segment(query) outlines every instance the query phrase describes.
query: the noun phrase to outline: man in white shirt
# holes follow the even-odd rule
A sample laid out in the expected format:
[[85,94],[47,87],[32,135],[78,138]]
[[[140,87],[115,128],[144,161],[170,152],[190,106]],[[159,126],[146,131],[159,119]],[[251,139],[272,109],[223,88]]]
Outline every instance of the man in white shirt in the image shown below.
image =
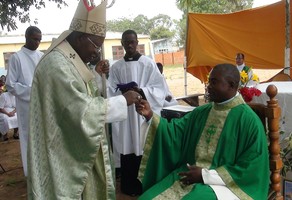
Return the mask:
[[[165,98],[165,92],[163,79],[154,61],[146,56],[140,54],[137,50],[138,42],[137,33],[132,30],[126,30],[122,35],[122,40],[121,42],[126,52],[125,56],[121,59],[113,64],[110,69],[109,80],[109,96],[115,96],[123,93],[122,88],[120,92],[116,90],[118,84],[136,83],[137,84],[136,88],[132,87],[126,89],[133,90],[137,89],[145,94],[146,99],[150,102],[151,108],[157,112],[161,112]],[[140,127],[144,119],[136,113],[134,106],[129,106],[128,109],[129,116],[125,121],[114,123],[112,125],[112,131],[114,154],[116,151],[121,154],[120,167],[121,165],[121,191],[126,194],[133,196],[141,194],[141,185],[137,178],[142,154],[141,138],[144,138],[140,133]],[[116,156],[116,163],[118,160]]]
[[27,176],[27,149],[29,122],[29,107],[31,88],[32,81],[35,69],[43,53],[36,48],[38,48],[42,38],[42,34],[40,29],[34,26],[31,26],[26,29],[25,36],[26,41],[24,46],[10,58],[9,63],[8,73],[6,79],[6,84],[7,90],[13,94],[16,98],[16,106],[19,130],[20,143],[21,147],[21,152],[24,175]]

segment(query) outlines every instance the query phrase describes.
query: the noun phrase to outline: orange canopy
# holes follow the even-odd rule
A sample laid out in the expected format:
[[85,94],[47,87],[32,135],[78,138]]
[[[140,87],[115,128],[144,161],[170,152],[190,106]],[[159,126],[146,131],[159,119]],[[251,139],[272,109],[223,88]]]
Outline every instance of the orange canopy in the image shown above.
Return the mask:
[[[284,67],[285,47],[285,0],[266,6],[228,14],[199,14],[189,13],[188,17],[187,40],[186,45],[187,71],[202,81],[207,81],[207,75],[213,66],[220,63],[231,63],[235,64],[235,59],[236,53],[243,53],[245,56],[245,61],[246,65],[251,66],[256,69],[280,69]],[[291,33],[290,38],[291,41]]]

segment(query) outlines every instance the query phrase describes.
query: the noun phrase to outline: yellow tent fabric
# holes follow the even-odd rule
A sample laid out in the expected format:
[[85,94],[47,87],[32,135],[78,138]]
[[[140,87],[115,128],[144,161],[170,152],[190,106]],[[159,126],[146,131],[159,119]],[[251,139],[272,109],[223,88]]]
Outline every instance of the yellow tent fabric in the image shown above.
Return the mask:
[[[256,69],[280,69],[284,67],[285,47],[285,0],[282,1],[266,6],[228,14],[199,14],[189,13],[188,17],[187,40],[186,45],[187,71],[199,79],[204,83],[207,79],[207,75],[213,66],[220,63],[231,63],[235,64],[235,59],[236,53],[243,53],[245,56],[245,64]],[[290,38],[291,41],[291,33]]]

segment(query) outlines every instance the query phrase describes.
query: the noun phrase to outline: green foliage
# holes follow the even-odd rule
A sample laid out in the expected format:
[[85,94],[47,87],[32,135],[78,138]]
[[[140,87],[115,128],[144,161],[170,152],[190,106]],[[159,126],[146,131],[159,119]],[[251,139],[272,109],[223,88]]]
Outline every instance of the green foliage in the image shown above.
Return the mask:
[[[289,134],[289,136],[281,140],[280,145],[281,146],[280,155],[282,159],[283,163],[283,167],[281,171],[281,175],[285,178],[288,171],[292,171],[292,134]],[[285,133],[281,132],[281,135]]]
[[107,21],[107,29],[108,31],[119,32],[123,32],[128,29],[130,29],[134,30],[139,34],[143,34],[150,35],[150,38],[153,40],[165,38],[173,38],[176,32],[175,30],[177,25],[177,21],[172,19],[167,15],[160,14],[150,19],[149,19],[144,15],[139,15],[133,19],[121,18],[117,20],[111,20]]
[[242,10],[244,9],[251,8],[253,3],[253,0],[212,0],[214,1],[206,0],[177,0],[177,4],[178,8],[182,10],[184,12],[188,12],[186,11],[197,13],[229,13]]
[[107,31],[118,32],[123,32],[125,30],[130,29],[132,25],[131,26],[132,21],[129,19],[125,18],[121,18],[116,20],[111,20],[107,21]]
[[150,33],[150,36],[152,40],[160,39],[165,38],[171,38],[173,37],[175,33],[164,27],[157,27],[153,29],[152,29]]
[[[15,30],[17,29],[16,21],[17,17],[19,21],[23,23],[28,22],[32,21],[31,20],[29,16],[29,10],[31,6],[33,6],[37,9],[45,8],[45,0],[1,0],[0,3],[0,23],[3,30],[6,27],[8,31]],[[65,0],[48,0],[48,1],[56,3],[58,8],[60,8],[63,6],[67,6]],[[33,22],[37,23],[37,19]]]

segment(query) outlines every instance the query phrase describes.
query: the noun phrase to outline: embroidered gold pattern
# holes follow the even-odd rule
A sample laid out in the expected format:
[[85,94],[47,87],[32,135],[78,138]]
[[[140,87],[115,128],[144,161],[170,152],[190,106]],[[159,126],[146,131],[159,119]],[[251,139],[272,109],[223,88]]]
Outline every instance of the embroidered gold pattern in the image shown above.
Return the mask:
[[160,117],[154,113],[151,123],[150,127],[149,128],[148,133],[145,144],[144,149],[144,153],[141,162],[139,171],[138,178],[142,183],[144,176],[144,175],[146,168],[147,163],[149,158],[152,146],[156,135],[156,131],[160,121]]
[[224,124],[230,110],[234,107],[245,102],[242,100],[241,96],[237,96],[234,100],[228,103],[222,105],[214,104],[209,114],[199,142],[198,143],[195,153],[196,163],[197,166],[209,169],[212,163],[213,158],[216,151],[218,141],[219,141]]
[[236,183],[235,183],[230,175],[227,170],[223,167],[218,167],[216,171],[217,171],[219,175],[222,179],[226,185],[235,195],[241,199],[245,199],[248,200],[253,199],[245,193],[245,192],[240,189]]
[[173,185],[160,194],[154,198],[152,199],[155,200],[173,199],[181,199],[192,190],[193,186],[194,185],[190,185],[186,186],[184,185],[182,186],[179,181],[175,181]]
[[106,31],[106,26],[104,24],[98,23],[91,21],[89,21],[73,18],[69,29],[72,30],[83,32],[87,32],[91,34],[96,35],[103,37],[105,37]]
[[75,19],[73,19],[70,25],[70,29],[74,30],[78,30],[82,28],[82,24],[81,20]]
[[105,34],[103,34],[107,31],[104,29],[106,29],[105,25],[96,23],[93,24],[93,25],[89,27],[89,28],[93,34],[97,35],[97,34],[105,36]]
[[213,124],[209,126],[206,132],[205,138],[206,138],[207,147],[208,147],[213,136],[215,135],[217,127]]

